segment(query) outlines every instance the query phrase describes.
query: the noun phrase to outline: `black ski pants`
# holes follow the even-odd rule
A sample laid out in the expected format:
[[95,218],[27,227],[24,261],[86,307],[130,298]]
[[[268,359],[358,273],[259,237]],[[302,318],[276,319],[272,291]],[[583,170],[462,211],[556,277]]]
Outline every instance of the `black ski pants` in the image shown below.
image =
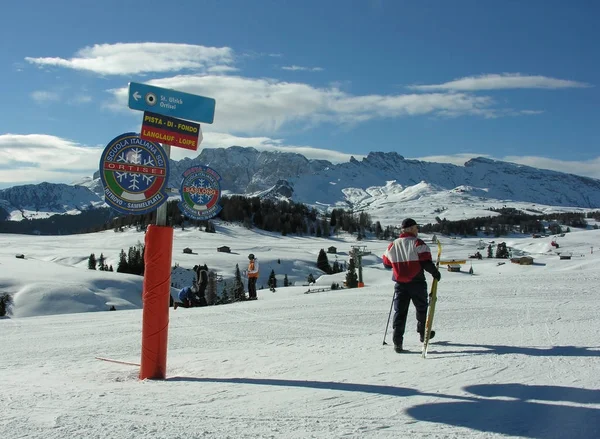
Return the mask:
[[257,278],[255,277],[251,277],[253,278],[248,278],[248,288],[249,298],[253,299],[257,298],[256,286]]
[[410,302],[411,299],[416,309],[417,330],[420,334],[424,332],[428,303],[427,282],[401,283],[396,282],[394,290],[394,301],[393,338],[394,345],[402,345]]

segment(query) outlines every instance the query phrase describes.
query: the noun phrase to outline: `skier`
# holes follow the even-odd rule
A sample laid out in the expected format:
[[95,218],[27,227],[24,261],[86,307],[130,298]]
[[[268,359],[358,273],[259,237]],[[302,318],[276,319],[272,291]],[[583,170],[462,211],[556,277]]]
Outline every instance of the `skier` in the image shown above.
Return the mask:
[[[415,220],[407,217],[402,223],[402,231],[399,237],[389,245],[382,257],[384,265],[388,268],[392,268],[393,272],[392,278],[395,282],[393,303],[394,305],[393,336],[394,350],[399,353],[403,351],[403,339],[409,306],[411,299],[416,309],[417,331],[420,335],[420,341],[423,343],[428,303],[427,284],[423,270],[428,271],[434,279],[441,280],[441,275],[432,260],[431,251],[424,241],[418,238],[418,226]],[[435,336],[435,331],[431,331],[430,339]]]
[[252,253],[248,255],[249,263],[247,271],[249,300],[256,300],[257,298],[256,287],[256,283],[259,276],[259,265],[258,261]]

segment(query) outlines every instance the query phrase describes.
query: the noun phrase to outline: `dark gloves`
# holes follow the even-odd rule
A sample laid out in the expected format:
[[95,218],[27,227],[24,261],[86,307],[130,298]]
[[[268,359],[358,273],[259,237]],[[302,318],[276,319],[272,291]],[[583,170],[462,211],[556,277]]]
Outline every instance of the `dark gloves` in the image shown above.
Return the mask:
[[433,278],[439,282],[441,279],[441,274],[439,270],[434,274],[433,273]]

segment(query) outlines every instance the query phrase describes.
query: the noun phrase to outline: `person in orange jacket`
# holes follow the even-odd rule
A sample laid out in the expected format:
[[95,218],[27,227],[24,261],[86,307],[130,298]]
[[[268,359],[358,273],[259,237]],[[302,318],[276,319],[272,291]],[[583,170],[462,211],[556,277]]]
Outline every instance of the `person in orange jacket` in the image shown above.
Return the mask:
[[256,283],[259,276],[259,265],[258,261],[252,253],[248,255],[249,262],[247,271],[249,300],[256,300],[257,298],[256,287]]

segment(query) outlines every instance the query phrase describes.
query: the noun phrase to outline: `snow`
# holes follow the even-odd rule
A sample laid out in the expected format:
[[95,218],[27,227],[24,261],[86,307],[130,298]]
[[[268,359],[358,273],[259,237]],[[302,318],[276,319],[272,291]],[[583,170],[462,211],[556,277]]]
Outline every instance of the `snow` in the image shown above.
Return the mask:
[[[174,275],[181,283],[194,264],[203,263],[230,279],[237,263],[244,270],[249,252],[256,253],[261,265],[260,287],[274,268],[279,286],[275,293],[259,289],[257,301],[190,309],[170,309],[167,380],[138,380],[138,366],[96,360],[97,356],[139,364],[141,345],[141,277],[86,269],[89,253],[104,254],[115,268],[119,252],[143,240],[143,233],[132,230],[68,236],[0,235],[0,291],[15,295],[14,315],[0,320],[1,356],[0,437],[5,438],[342,438],[490,438],[511,437],[549,439],[600,437],[600,320],[597,313],[600,302],[600,230],[575,230],[558,239],[560,249],[551,246],[552,237],[536,239],[521,235],[493,239],[534,258],[533,266],[499,265],[497,259],[468,260],[461,273],[442,272],[434,328],[437,332],[426,360],[421,358],[412,305],[404,342],[410,353],[396,355],[391,346],[391,326],[386,335],[388,346],[382,345],[392,294],[391,272],[382,267],[380,256],[388,243],[374,240],[356,241],[347,235],[332,239],[278,235],[217,222],[217,234],[175,229],[173,264],[179,265]],[[343,282],[344,273],[319,277],[315,265],[319,249],[337,246],[339,261],[347,260],[351,245],[365,245],[373,254],[363,257],[365,288],[304,294],[309,287],[300,285],[311,271],[320,287]],[[443,259],[463,259],[477,250],[478,238],[439,237],[444,245]],[[572,252],[572,260],[560,260],[556,252]],[[298,286],[282,287],[285,273]],[[215,252],[220,245],[231,246],[232,254]],[[189,246],[196,254],[182,253]],[[112,303],[118,311],[106,312]]]

